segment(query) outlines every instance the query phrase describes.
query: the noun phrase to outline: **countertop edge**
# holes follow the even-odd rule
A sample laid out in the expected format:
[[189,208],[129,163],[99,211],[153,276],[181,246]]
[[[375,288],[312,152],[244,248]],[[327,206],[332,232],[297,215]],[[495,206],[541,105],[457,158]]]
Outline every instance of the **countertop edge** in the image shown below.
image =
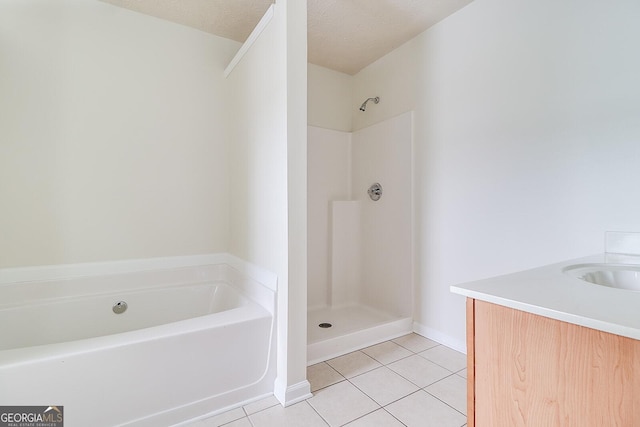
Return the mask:
[[[492,281],[504,283],[504,276],[495,277],[479,281],[450,286],[450,292],[470,298],[514,309],[533,314],[609,333],[633,339],[640,340],[640,328],[597,318],[598,316],[587,316],[556,308],[546,307],[539,303],[528,303],[525,298],[517,299],[502,295],[498,285],[493,291],[490,285]],[[550,267],[548,266],[538,268],[508,275],[515,280],[519,277],[529,277],[537,272]],[[476,283],[483,283],[482,290],[472,289]],[[568,262],[574,263],[579,260],[572,260]],[[564,263],[551,265],[556,267]],[[638,310],[640,318],[640,306]],[[616,309],[612,307],[608,309]]]

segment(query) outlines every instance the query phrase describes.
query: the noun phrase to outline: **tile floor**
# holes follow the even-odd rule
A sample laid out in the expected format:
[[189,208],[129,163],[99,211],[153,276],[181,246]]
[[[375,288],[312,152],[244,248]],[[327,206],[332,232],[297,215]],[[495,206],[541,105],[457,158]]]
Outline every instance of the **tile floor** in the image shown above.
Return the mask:
[[466,425],[466,356],[462,354],[416,334],[411,334],[308,367],[308,379],[311,384],[313,397],[284,409],[273,396],[195,423],[189,427],[336,427],[340,426],[357,427],[460,427]]

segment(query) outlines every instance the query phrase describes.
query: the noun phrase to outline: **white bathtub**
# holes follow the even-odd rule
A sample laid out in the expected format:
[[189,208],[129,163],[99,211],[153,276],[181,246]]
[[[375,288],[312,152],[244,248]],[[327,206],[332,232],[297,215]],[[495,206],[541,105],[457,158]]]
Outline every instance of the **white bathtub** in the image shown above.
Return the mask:
[[[275,374],[273,305],[276,298],[273,291],[224,263],[214,265],[176,268],[53,280],[22,281],[0,284],[0,405],[63,405],[66,427],[131,425],[140,426],[170,426],[209,415],[272,393]],[[115,314],[111,307],[119,301],[125,301],[128,307],[122,314]]]

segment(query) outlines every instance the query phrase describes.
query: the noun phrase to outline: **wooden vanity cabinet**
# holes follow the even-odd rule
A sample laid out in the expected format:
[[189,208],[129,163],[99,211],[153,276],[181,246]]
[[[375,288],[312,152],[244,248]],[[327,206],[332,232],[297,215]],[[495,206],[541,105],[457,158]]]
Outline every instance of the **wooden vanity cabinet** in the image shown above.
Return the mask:
[[474,299],[467,298],[468,407],[468,427],[540,427],[573,426],[579,427],[640,426],[640,341],[540,316]]

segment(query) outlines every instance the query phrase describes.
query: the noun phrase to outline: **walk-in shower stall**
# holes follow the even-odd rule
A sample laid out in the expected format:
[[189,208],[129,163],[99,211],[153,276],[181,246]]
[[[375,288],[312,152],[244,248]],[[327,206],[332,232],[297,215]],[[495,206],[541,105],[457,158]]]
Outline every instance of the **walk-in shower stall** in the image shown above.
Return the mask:
[[308,360],[310,364],[411,332],[412,323],[412,175],[411,168],[412,132],[412,113],[407,113],[354,132],[345,132],[309,127],[308,136]]

